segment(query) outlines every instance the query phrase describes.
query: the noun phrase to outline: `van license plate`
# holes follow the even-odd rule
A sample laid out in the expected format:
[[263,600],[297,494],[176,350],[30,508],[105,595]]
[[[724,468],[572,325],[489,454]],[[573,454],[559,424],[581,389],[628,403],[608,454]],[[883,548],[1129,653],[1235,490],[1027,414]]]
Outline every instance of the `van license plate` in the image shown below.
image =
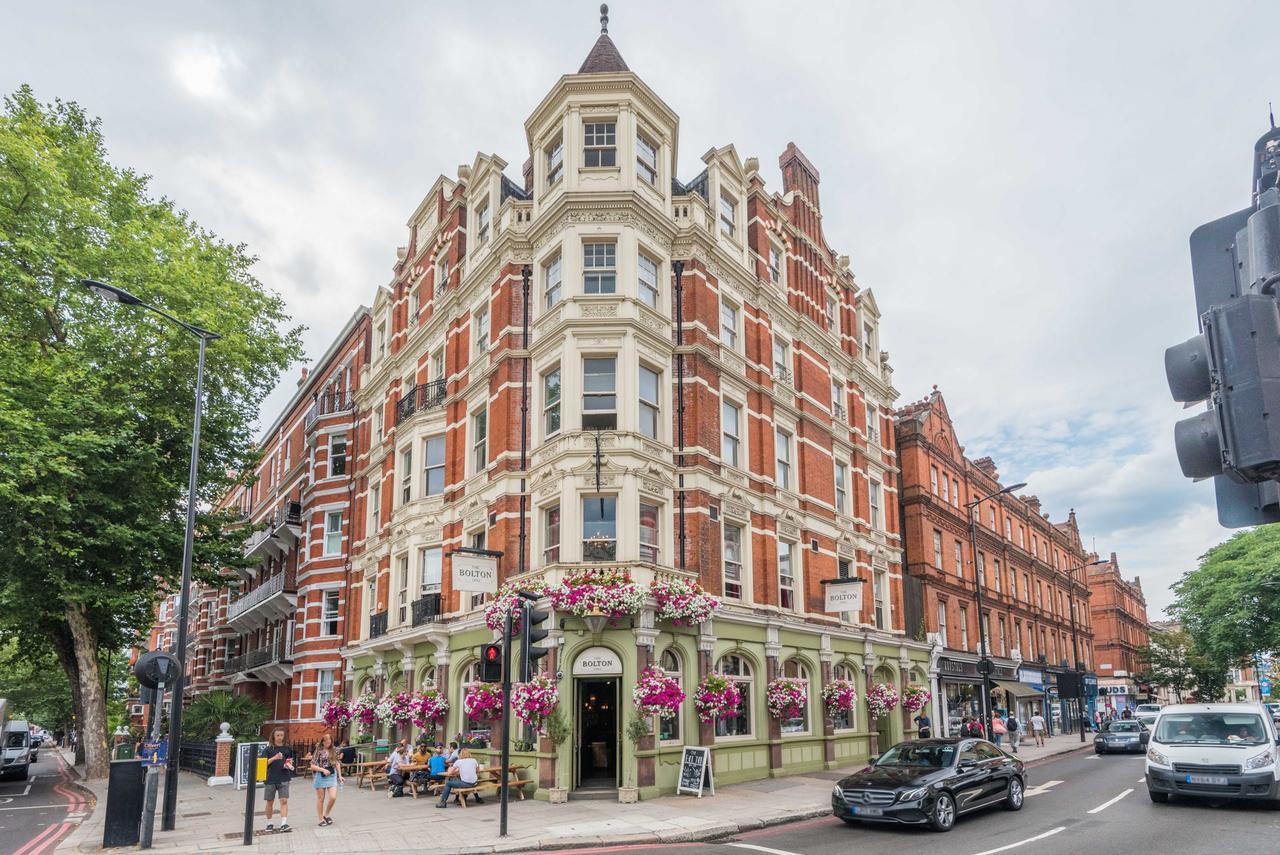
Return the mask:
[[853,811],[855,815],[870,816],[883,816],[883,809],[878,807],[868,807],[854,806]]
[[1191,784],[1197,784],[1221,786],[1226,786],[1229,780],[1223,776],[1186,775],[1186,783]]

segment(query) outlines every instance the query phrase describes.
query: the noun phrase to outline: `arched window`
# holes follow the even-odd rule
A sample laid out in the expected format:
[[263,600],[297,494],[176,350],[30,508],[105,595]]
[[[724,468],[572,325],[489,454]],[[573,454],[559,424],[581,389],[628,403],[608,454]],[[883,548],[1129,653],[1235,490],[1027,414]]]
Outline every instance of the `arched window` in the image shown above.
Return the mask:
[[[681,738],[680,717],[678,709],[674,715],[660,717],[657,726],[658,737],[661,742],[679,742]],[[661,655],[659,665],[665,674],[676,679],[683,689],[684,684],[680,657],[673,648],[667,648]]]
[[465,715],[465,709],[462,705],[463,700],[471,687],[481,683],[480,676],[481,663],[477,660],[468,665],[463,671],[459,707],[463,712],[464,735],[467,741],[483,740],[489,742],[492,736],[492,721],[488,719],[473,719]]
[[375,681],[372,677],[370,677],[363,680],[360,685],[359,695],[371,693],[374,691]]
[[436,687],[436,669],[434,665],[428,665],[419,672],[418,684],[416,688],[420,691]]
[[730,680],[735,684],[741,698],[738,713],[734,716],[718,720],[716,724],[716,736],[749,736],[752,732],[752,700],[751,693],[753,677],[751,667],[746,659],[736,654],[727,654],[719,660],[716,671]]
[[[856,727],[856,714],[857,704],[855,703],[853,710],[843,711],[837,711],[832,717],[834,729],[852,729]],[[856,673],[853,667],[844,663],[833,665],[832,674],[832,679],[845,681],[856,686]]]
[[[808,724],[809,706],[807,705],[798,717],[781,720],[781,734],[787,734],[803,733],[808,731]],[[783,676],[804,681],[806,688],[806,695],[808,695],[810,682],[807,668],[802,661],[792,659],[786,662],[783,667]]]

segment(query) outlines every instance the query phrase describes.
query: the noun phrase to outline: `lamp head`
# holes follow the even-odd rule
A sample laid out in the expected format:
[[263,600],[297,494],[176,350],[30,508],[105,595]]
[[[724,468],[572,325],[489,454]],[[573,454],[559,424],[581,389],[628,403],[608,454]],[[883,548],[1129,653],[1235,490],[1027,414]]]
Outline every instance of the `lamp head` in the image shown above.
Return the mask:
[[84,279],[79,283],[103,300],[122,303],[128,305],[139,305],[143,301],[123,289],[92,279]]

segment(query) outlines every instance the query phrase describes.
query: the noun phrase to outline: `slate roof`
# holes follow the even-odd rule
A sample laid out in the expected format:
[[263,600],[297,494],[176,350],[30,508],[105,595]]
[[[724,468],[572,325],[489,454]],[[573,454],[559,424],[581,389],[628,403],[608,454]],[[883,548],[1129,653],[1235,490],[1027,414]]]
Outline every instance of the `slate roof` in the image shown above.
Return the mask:
[[578,74],[591,73],[602,73],[627,72],[629,69],[616,46],[607,33],[602,33],[578,70]]

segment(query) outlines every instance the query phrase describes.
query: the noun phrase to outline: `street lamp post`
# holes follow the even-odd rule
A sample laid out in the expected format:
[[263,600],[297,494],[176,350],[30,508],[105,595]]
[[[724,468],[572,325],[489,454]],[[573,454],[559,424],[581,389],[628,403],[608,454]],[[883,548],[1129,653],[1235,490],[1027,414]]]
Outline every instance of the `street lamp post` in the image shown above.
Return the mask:
[[[1077,679],[1077,694],[1080,742],[1084,743],[1086,739],[1086,725],[1084,681],[1084,671],[1080,657],[1076,613],[1076,604],[1074,597],[1075,578],[1068,587],[1069,597],[1074,663]],[[1105,560],[1100,559],[1080,565],[1078,569],[1082,571],[1089,567],[1109,563]]]
[[978,666],[982,681],[981,711],[983,719],[983,733],[990,734],[992,720],[990,707],[991,675],[993,668],[985,632],[983,596],[984,581],[978,569],[975,510],[982,502],[1014,491],[1026,486],[1025,481],[1009,486],[966,503],[972,558],[975,575],[975,599],[977,611],[980,656]]
[[145,308],[176,324],[196,337],[199,343],[192,438],[190,458],[186,521],[183,550],[178,629],[174,653],[181,666],[172,690],[162,824],[162,830],[173,830],[175,826],[178,768],[183,708],[182,704],[187,664],[186,650],[187,642],[193,542],[198,476],[198,459],[203,396],[203,379],[206,344],[221,337],[217,334],[182,321],[159,308],[147,303],[123,289],[94,280],[86,279],[80,283],[104,300]]

